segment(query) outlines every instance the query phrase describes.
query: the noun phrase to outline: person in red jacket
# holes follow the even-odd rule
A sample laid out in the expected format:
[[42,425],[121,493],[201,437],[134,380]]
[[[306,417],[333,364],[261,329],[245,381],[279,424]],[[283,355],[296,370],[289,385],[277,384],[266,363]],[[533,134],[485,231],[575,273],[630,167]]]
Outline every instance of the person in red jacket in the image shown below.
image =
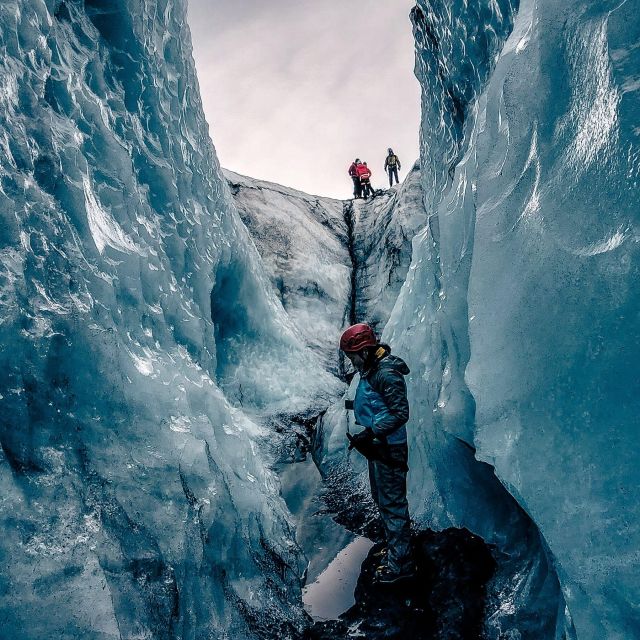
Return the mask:
[[372,186],[370,180],[372,173],[368,167],[366,162],[356,165],[356,170],[360,183],[363,195],[365,199],[371,195],[373,198],[374,191]]
[[360,163],[360,159],[356,158],[349,168],[348,172],[351,177],[353,182],[354,192],[353,191],[354,198],[360,198],[362,193],[361,184],[360,179],[357,172],[357,167]]

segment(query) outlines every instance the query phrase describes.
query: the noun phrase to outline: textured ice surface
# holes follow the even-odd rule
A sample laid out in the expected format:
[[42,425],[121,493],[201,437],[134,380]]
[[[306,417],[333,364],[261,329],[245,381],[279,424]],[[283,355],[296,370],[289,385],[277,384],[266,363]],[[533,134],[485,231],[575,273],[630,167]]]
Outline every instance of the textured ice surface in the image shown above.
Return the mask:
[[272,284],[289,316],[305,338],[308,345],[321,356],[327,369],[337,372],[338,356],[337,344],[341,331],[348,322],[351,299],[350,283],[352,266],[348,248],[347,226],[345,222],[343,201],[313,196],[275,184],[248,178],[225,170],[239,212],[260,254]]
[[425,226],[427,218],[422,199],[419,163],[416,164],[401,184],[368,202],[356,200],[353,207],[353,231],[352,236],[355,272],[355,319],[359,322],[367,322],[377,330],[381,331],[388,319],[407,274],[411,260],[411,242],[417,231]]
[[[471,162],[470,179],[477,183],[475,244],[468,297],[472,348],[467,377],[478,404],[476,440],[481,458],[493,463],[500,478],[536,521],[553,554],[579,638],[631,638],[639,635],[640,473],[637,455],[640,407],[640,251],[640,147],[637,128],[640,117],[640,23],[638,2],[556,3],[522,2],[515,31],[503,54],[480,110],[475,159]],[[536,99],[526,99],[534,86]]]
[[299,577],[304,568],[269,461],[268,432],[259,423],[260,415],[320,406],[341,387],[308,349],[271,288],[259,256],[239,218],[211,146],[198,95],[183,2],[9,0],[0,4],[0,340],[3,346],[0,358],[0,530],[0,622],[13,638],[250,638],[249,621],[282,637],[302,620]]
[[[639,394],[638,208],[640,157],[638,142],[638,2],[487,2],[420,2],[414,14],[418,52],[417,74],[423,86],[422,175],[430,226],[414,240],[413,264],[384,335],[412,369],[409,392],[412,398],[410,500],[417,521],[430,526],[464,525],[498,544],[516,545],[522,539],[523,521],[509,505],[485,460],[537,526],[542,537],[529,551],[541,567],[502,591],[502,608],[491,619],[493,633],[519,633],[523,637],[629,638],[638,636],[638,478],[637,449]],[[541,583],[546,556],[556,570],[575,630],[559,597],[556,623],[539,630],[540,617],[519,618],[517,612],[537,604],[552,615],[553,585]]]

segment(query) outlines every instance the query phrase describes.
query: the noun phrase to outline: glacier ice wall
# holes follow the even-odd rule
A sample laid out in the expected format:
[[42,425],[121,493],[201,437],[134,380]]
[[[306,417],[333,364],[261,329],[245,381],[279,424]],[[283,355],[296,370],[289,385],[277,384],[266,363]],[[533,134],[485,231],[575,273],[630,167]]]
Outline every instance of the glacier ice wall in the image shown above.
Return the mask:
[[504,611],[537,602],[549,615],[554,602],[553,577],[541,588],[545,566],[558,576],[564,599],[556,597],[557,615],[536,631],[535,620],[495,615],[492,631],[529,637],[628,638],[638,636],[638,477],[636,457],[639,379],[638,214],[640,155],[638,144],[638,2],[556,2],[552,0],[433,2],[419,0],[413,14],[417,48],[416,73],[423,86],[422,173],[429,225],[414,241],[413,263],[384,335],[412,367],[413,418],[409,427],[411,453],[410,502],[417,521],[429,526],[465,525],[499,545],[501,536],[514,545],[525,533],[518,509],[536,524],[538,540],[529,546],[540,570],[515,582]]
[[338,338],[349,318],[351,301],[350,285],[352,265],[348,247],[349,241],[343,201],[309,195],[280,185],[250,178],[225,170],[238,211],[260,254],[271,283],[288,315],[304,337],[308,346],[320,356],[326,369],[338,374]]
[[[640,581],[635,570],[640,536],[640,471],[636,455],[640,401],[640,297],[636,284],[640,275],[639,246],[640,146],[638,138],[640,73],[638,2],[571,3],[567,5],[522,3],[517,28],[496,69],[481,116],[485,131],[476,141],[477,222],[469,294],[471,357],[466,377],[478,403],[476,440],[480,457],[494,465],[500,478],[537,523],[554,556],[579,638],[630,638],[640,633],[637,605],[640,598]],[[536,100],[524,99],[535,86]]]
[[269,468],[268,434],[259,416],[321,404],[341,387],[311,352],[273,293],[257,253],[237,214],[211,144],[200,104],[183,2],[8,0],[0,5],[0,342],[0,439],[1,531],[0,622],[16,638],[253,637],[256,629],[285,636],[302,621],[299,576],[303,568],[276,480]]

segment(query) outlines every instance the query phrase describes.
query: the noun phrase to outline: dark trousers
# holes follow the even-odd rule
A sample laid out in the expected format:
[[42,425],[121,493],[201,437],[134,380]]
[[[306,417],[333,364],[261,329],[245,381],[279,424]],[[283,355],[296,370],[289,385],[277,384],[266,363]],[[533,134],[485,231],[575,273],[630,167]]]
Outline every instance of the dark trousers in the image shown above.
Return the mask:
[[393,185],[393,179],[395,176],[395,180],[396,184],[399,184],[398,174],[398,170],[397,166],[389,166],[387,169],[389,177],[389,184],[391,188]]
[[357,198],[361,197],[362,193],[362,188],[360,180],[357,176],[352,176],[353,183],[354,187],[354,191],[353,192],[354,198]]
[[[399,469],[392,468],[377,461],[369,462],[369,477],[373,499],[379,509],[388,548],[387,565],[392,572],[402,573],[411,569],[413,563],[411,553],[410,528],[410,519],[406,494],[406,480],[407,472]],[[406,444],[387,445],[393,459],[406,463],[408,458],[408,449]]]
[[365,198],[369,197],[369,195],[373,196],[374,194],[374,190],[371,184],[369,179],[365,179],[361,181],[361,184],[362,194]]

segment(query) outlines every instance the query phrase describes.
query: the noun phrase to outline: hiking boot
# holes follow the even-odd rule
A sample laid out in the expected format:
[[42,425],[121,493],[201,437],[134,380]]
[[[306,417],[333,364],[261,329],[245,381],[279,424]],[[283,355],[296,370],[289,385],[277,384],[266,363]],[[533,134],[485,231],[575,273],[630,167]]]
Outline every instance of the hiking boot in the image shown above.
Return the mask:
[[378,560],[385,560],[388,553],[388,546],[384,546],[379,549],[379,550],[372,554],[372,557],[377,559]]
[[375,576],[375,582],[382,584],[394,584],[401,581],[410,579],[415,576],[415,567],[410,568],[400,572],[392,571],[388,566],[384,565],[377,568]]

